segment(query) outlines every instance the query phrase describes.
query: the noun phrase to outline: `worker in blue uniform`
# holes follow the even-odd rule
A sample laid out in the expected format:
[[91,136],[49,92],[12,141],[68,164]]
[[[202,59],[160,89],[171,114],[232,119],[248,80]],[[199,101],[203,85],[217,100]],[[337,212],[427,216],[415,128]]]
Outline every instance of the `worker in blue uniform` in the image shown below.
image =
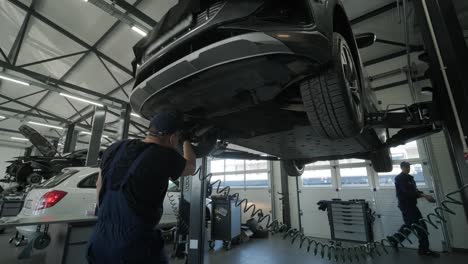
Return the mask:
[[135,264],[140,263],[151,264],[156,263],[160,264],[169,263],[164,250],[164,244],[161,233],[156,227],[159,222],[163,212],[163,202],[167,191],[169,179],[175,180],[181,176],[193,175],[195,171],[195,155],[189,141],[183,141],[183,157],[176,150],[180,140],[180,132],[183,122],[182,118],[176,112],[166,111],[155,115],[150,122],[149,132],[144,140],[123,140],[113,144],[105,152],[101,160],[99,176],[97,182],[98,208],[98,220],[93,234],[88,243],[87,258],[90,264],[103,264],[116,263]]
[[[396,195],[398,199],[398,206],[403,216],[404,224],[400,229],[390,240],[390,241],[396,249],[398,244],[405,240],[405,237],[399,233],[404,233],[407,237],[411,232],[404,228],[415,228],[418,235],[419,243],[419,255],[426,256],[439,257],[438,253],[434,252],[429,249],[429,243],[428,234],[424,231],[427,231],[427,226],[425,222],[419,220],[423,218],[421,213],[417,206],[417,199],[424,198],[431,203],[435,203],[435,199],[431,196],[423,193],[422,191],[418,190],[416,183],[413,176],[409,174],[411,164],[405,161],[400,163],[401,173],[395,177]],[[414,224],[418,225],[420,227],[415,227]]]

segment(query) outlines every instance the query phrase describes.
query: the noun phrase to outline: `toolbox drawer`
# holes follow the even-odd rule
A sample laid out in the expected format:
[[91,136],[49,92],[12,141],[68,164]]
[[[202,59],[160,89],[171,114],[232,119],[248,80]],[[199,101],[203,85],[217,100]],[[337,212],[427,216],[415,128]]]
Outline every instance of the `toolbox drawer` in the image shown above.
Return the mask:
[[363,213],[362,212],[358,212],[342,211],[332,211],[332,213],[334,217],[337,216],[346,216],[357,217],[361,217],[361,218],[363,217]]
[[365,233],[366,231],[365,225],[361,224],[351,224],[337,223],[333,223],[334,230],[337,231],[347,231],[360,232]]
[[352,204],[346,205],[348,204],[343,204],[331,203],[332,209],[347,210],[357,210],[362,211],[363,207],[363,205],[361,204]]
[[364,242],[368,240],[367,239],[366,234],[362,232],[346,231],[340,231],[336,230],[334,234],[334,239],[343,240],[347,240],[360,241]]
[[364,223],[364,218],[361,216],[344,216],[334,215],[333,217],[333,221],[334,223],[336,219],[337,220],[341,222],[349,222],[360,223]]

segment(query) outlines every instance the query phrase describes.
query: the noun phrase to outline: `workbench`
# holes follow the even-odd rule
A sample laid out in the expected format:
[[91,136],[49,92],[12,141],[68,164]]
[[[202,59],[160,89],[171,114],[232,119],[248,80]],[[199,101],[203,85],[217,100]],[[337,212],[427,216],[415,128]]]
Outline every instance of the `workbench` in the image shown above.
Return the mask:
[[38,241],[41,239],[32,239],[20,254],[19,257],[29,256],[32,246],[35,251],[38,247],[45,246],[46,255],[46,259],[45,263],[50,264],[78,264],[86,263],[86,246],[97,220],[97,216],[82,216],[79,217],[75,216],[42,216],[27,218],[18,218],[13,221],[8,221],[4,223],[0,223],[0,228],[4,227],[33,226],[41,226],[41,234],[46,234],[50,238],[50,242]]

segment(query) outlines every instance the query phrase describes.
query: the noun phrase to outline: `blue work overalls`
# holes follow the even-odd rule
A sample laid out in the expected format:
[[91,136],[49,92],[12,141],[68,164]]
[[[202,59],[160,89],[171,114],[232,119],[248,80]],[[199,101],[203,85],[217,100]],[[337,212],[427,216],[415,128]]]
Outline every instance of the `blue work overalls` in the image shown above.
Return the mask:
[[[87,259],[90,264],[138,264],[142,263],[149,264],[162,264],[169,263],[164,252],[164,243],[160,231],[154,229],[154,226],[150,225],[151,221],[147,221],[136,215],[134,211],[129,206],[123,192],[123,187],[147,153],[150,145],[146,146],[142,153],[139,155],[125,173],[121,167],[116,172],[117,165],[125,151],[127,142],[123,141],[117,148],[117,151],[112,161],[109,169],[104,177],[105,181],[105,192],[99,207],[98,214],[98,220],[93,234],[88,245]],[[120,181],[112,181],[110,177],[116,177],[120,173],[124,175]]]

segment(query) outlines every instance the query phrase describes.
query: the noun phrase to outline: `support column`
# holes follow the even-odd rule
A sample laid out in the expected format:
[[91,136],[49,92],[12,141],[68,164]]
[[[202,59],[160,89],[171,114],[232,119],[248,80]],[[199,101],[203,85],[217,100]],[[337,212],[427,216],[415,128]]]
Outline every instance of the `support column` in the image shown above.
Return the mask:
[[74,124],[70,124],[67,129],[67,132],[64,144],[63,153],[69,153],[75,150],[76,146],[77,139],[78,135],[78,131],[75,130],[75,124],[73,123]]
[[291,215],[289,193],[289,185],[288,180],[289,182],[289,177],[285,171],[282,165],[280,165],[281,171],[281,176],[280,174],[281,180],[281,187],[282,193],[281,191],[282,211],[283,218],[282,220],[285,225],[289,227],[291,227]]
[[197,167],[201,167],[201,175],[203,175],[202,180],[199,179],[198,175],[192,177],[192,183],[190,197],[191,197],[190,208],[190,225],[188,247],[188,263],[193,264],[204,264],[205,246],[205,237],[206,233],[205,226],[206,188],[207,181],[204,178],[207,173],[207,158],[202,159],[197,160]]
[[88,150],[86,162],[86,166],[93,166],[97,165],[101,143],[104,127],[106,115],[106,109],[98,107],[95,107],[95,111],[92,125],[91,138],[90,138]]
[[118,137],[123,140],[128,138],[129,129],[131,116],[131,112],[132,110],[130,104],[126,104],[125,106],[126,107],[122,109],[121,114],[119,125],[119,129],[118,133],[119,133]]

